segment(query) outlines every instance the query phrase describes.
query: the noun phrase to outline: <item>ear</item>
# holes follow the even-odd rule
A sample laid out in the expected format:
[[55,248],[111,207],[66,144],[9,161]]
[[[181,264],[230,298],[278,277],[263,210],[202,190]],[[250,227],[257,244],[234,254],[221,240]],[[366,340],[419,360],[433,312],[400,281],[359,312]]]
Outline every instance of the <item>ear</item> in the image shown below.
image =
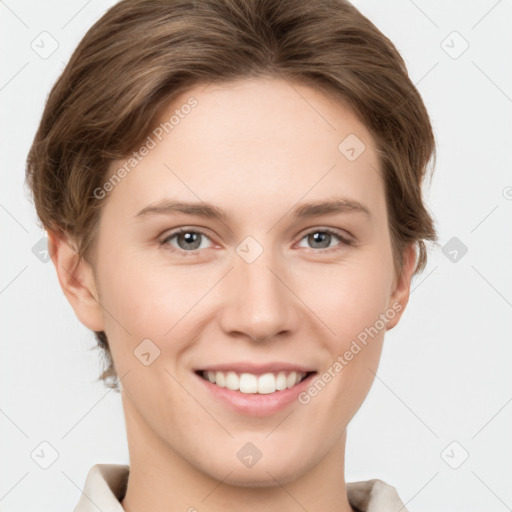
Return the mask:
[[48,230],[48,244],[50,257],[56,269],[60,285],[64,293],[81,323],[93,331],[104,331],[104,324],[102,312],[92,267],[90,264],[80,259],[74,243],[70,238],[63,234]]
[[405,248],[402,255],[403,267],[403,272],[401,277],[396,276],[394,282],[394,288],[390,297],[389,306],[396,311],[396,315],[387,323],[386,330],[390,330],[397,325],[405,309],[409,299],[411,281],[416,262],[416,253],[414,243]]

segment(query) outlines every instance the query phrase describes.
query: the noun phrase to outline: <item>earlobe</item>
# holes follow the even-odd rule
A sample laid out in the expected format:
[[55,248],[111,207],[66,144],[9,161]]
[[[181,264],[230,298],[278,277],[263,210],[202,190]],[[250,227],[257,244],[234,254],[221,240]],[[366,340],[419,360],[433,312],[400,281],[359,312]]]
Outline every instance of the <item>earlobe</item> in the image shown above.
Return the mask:
[[104,331],[104,325],[102,312],[92,267],[80,257],[73,241],[64,234],[48,230],[48,238],[49,253],[52,261],[55,266],[60,285],[80,322],[93,331]]
[[415,246],[412,244],[407,246],[403,253],[403,269],[402,276],[397,279],[395,287],[390,297],[389,307],[398,312],[394,316],[387,324],[386,330],[390,330],[397,325],[408,303],[410,292],[410,287],[412,276],[416,263],[416,255]]

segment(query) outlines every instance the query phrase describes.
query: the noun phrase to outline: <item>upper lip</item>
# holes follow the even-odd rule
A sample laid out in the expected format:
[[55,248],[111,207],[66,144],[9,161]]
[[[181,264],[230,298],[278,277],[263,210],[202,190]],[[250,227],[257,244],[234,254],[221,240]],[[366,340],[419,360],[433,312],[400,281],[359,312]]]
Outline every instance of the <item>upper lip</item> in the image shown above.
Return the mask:
[[234,362],[230,363],[224,363],[212,365],[208,365],[197,369],[197,371],[220,371],[224,372],[233,371],[237,373],[249,373],[258,375],[268,373],[273,373],[281,371],[291,372],[292,371],[307,373],[315,371],[315,370],[308,366],[286,362],[273,362],[262,364],[258,364],[250,362]]

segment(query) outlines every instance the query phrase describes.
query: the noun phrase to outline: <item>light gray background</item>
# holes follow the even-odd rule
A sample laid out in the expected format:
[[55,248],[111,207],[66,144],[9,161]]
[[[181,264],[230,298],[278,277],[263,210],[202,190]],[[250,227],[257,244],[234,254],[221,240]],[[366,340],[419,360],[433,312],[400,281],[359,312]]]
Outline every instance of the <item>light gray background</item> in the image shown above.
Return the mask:
[[[438,161],[432,186],[425,193],[438,227],[441,247],[455,236],[469,249],[454,263],[440,249],[432,248],[427,269],[413,281],[411,300],[399,325],[387,334],[378,375],[367,399],[349,427],[346,463],[346,481],[379,478],[395,486],[410,511],[512,511],[512,428],[511,341],[512,293],[512,158],[510,150],[512,139],[512,1],[358,0],[353,3],[397,45],[430,113],[438,144]],[[97,462],[129,463],[120,396],[96,381],[102,367],[92,334],[76,318],[59,285],[53,263],[40,261],[32,250],[43,235],[24,187],[24,163],[50,89],[86,30],[115,2],[102,0],[44,1],[0,0],[1,75],[0,80],[1,122],[1,156],[0,221],[2,244],[0,253],[1,361],[1,427],[0,508],[2,512],[72,510],[78,500],[89,468]],[[56,52],[44,59],[30,46],[41,44],[42,31],[46,31],[59,43]],[[51,444],[60,456],[48,469],[42,469],[31,455],[34,451],[51,456],[45,441]],[[51,40],[45,39],[45,50],[51,49]],[[465,456],[470,457],[456,469]]]

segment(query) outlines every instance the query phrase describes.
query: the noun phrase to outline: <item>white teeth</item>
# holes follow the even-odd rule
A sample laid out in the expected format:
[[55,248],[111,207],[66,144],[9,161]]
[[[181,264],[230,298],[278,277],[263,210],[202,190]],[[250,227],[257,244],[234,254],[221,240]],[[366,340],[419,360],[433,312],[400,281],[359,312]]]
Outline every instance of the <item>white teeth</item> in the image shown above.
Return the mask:
[[258,378],[252,374],[244,373],[240,376],[239,383],[239,390],[243,393],[257,393],[258,389]]
[[276,379],[276,382],[275,386],[276,390],[282,390],[286,389],[287,385],[287,381],[286,374],[283,372],[279,372]]
[[225,387],[226,385],[225,381],[225,377],[224,373],[220,372],[216,372],[215,377],[215,384],[221,387]]
[[287,378],[287,388],[292,387],[297,381],[297,372],[294,371],[290,373]]
[[257,389],[258,393],[263,394],[267,394],[272,393],[276,391],[276,378],[270,373],[262,375],[258,378],[257,385]]
[[246,394],[252,394],[256,393],[263,394],[269,394],[292,387],[304,379],[307,373],[293,371],[288,373],[283,371],[276,373],[268,373],[258,376],[253,374],[247,373],[238,374],[233,371],[224,372],[218,371],[202,372],[203,377],[210,382],[222,387],[235,391],[239,391]]
[[[239,379],[236,373],[231,371],[227,373],[225,378],[226,388],[227,388],[231,390],[238,390],[239,388]],[[217,376],[219,372],[218,371]]]

